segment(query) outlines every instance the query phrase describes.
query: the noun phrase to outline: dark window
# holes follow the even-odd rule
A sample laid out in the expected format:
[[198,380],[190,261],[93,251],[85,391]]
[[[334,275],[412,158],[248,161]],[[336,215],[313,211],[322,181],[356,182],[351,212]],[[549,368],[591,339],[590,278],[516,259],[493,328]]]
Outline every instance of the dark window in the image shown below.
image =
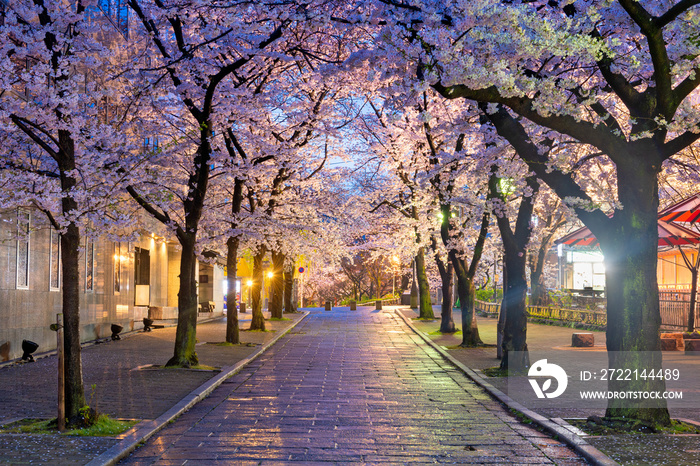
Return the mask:
[[122,254],[120,241],[119,242],[114,243],[114,290],[115,294],[119,293],[121,289],[121,265],[125,258]]
[[56,291],[60,289],[61,258],[60,253],[60,234],[53,228],[51,228],[50,233],[50,290]]
[[30,229],[30,215],[28,211],[18,210],[17,215],[17,251],[16,274],[16,285],[18,289],[24,289],[28,288],[29,267]]
[[86,291],[94,291],[94,278],[95,256],[95,245],[93,241],[87,239],[86,243],[85,256],[86,261],[85,276],[85,287]]
[[135,250],[135,285],[150,285],[150,251],[147,249],[138,248],[138,246]]

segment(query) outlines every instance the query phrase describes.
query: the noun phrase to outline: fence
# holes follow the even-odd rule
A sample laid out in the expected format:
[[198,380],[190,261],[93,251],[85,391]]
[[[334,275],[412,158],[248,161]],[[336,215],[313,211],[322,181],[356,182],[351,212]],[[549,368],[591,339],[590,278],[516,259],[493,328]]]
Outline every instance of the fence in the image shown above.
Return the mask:
[[[670,291],[659,291],[659,297],[662,320],[662,327],[672,329],[684,330],[687,328],[688,314],[690,303],[690,291],[668,290]],[[698,302],[695,303],[695,327],[699,328],[699,309]]]
[[[607,323],[606,310],[590,310],[568,309],[544,306],[527,306],[527,316],[539,319],[553,320],[572,323],[582,323],[604,327]],[[661,328],[665,330],[685,330],[687,326],[687,316],[690,302],[690,293],[679,291],[660,291]],[[500,309],[500,303],[491,303],[476,300],[475,309],[479,312],[492,316],[497,317]],[[700,303],[696,303],[695,316],[696,328],[700,327]]]
[[[599,326],[605,326],[607,321],[605,311],[566,309],[554,307],[542,306],[527,306],[527,311],[528,317],[539,319],[551,320],[589,324]],[[476,300],[475,303],[475,310],[491,316],[497,317],[500,310],[500,303],[490,303]]]

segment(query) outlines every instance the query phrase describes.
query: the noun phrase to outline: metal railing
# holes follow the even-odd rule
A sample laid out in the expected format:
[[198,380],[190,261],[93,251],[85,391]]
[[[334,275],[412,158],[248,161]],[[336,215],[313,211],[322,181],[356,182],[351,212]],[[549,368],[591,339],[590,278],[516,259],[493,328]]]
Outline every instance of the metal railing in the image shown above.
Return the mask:
[[[589,310],[569,309],[545,306],[527,306],[528,317],[572,323],[580,323],[594,325],[603,327],[607,325],[607,316],[605,310]],[[665,330],[685,330],[687,326],[687,319],[689,307],[690,293],[680,291],[660,291],[660,300],[661,328]],[[500,309],[500,303],[493,303],[476,300],[475,305],[476,311],[492,316],[497,317]],[[696,303],[695,316],[696,328],[700,326],[700,303]]]
[[[605,326],[607,322],[606,311],[569,309],[545,306],[527,306],[527,316],[538,319],[553,320],[571,323],[581,323],[599,326]],[[480,301],[475,301],[475,309],[479,312],[492,316],[497,316],[500,309],[500,303],[491,303]]]
[[[659,298],[662,321],[662,327],[672,329],[685,330],[687,326],[689,308],[690,306],[690,291],[669,290],[659,291]],[[695,324],[696,328],[700,326],[700,321],[699,304],[696,300],[695,309]]]

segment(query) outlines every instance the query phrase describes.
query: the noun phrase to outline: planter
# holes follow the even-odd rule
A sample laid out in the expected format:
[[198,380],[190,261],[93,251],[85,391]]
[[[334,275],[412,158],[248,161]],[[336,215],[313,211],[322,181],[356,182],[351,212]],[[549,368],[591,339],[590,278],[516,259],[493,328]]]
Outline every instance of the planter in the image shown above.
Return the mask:
[[163,308],[159,306],[150,306],[148,312],[148,318],[154,320],[161,320],[165,317],[164,316]]
[[684,343],[683,334],[679,332],[672,333],[662,333],[660,336],[660,345],[662,351],[680,351],[684,349]]
[[572,347],[594,347],[594,333],[572,333]]
[[685,352],[688,353],[699,353],[700,355],[700,339],[686,339],[685,341],[684,339],[685,347]]

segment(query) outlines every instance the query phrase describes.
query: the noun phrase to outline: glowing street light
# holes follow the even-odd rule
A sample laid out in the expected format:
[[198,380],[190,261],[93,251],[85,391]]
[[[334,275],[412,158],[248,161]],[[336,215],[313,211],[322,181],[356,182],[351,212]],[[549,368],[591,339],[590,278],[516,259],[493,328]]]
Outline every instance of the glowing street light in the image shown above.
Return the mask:
[[400,258],[396,255],[392,255],[391,260],[393,265],[392,270],[392,298],[395,294],[395,280],[396,276],[397,268],[400,262]]

